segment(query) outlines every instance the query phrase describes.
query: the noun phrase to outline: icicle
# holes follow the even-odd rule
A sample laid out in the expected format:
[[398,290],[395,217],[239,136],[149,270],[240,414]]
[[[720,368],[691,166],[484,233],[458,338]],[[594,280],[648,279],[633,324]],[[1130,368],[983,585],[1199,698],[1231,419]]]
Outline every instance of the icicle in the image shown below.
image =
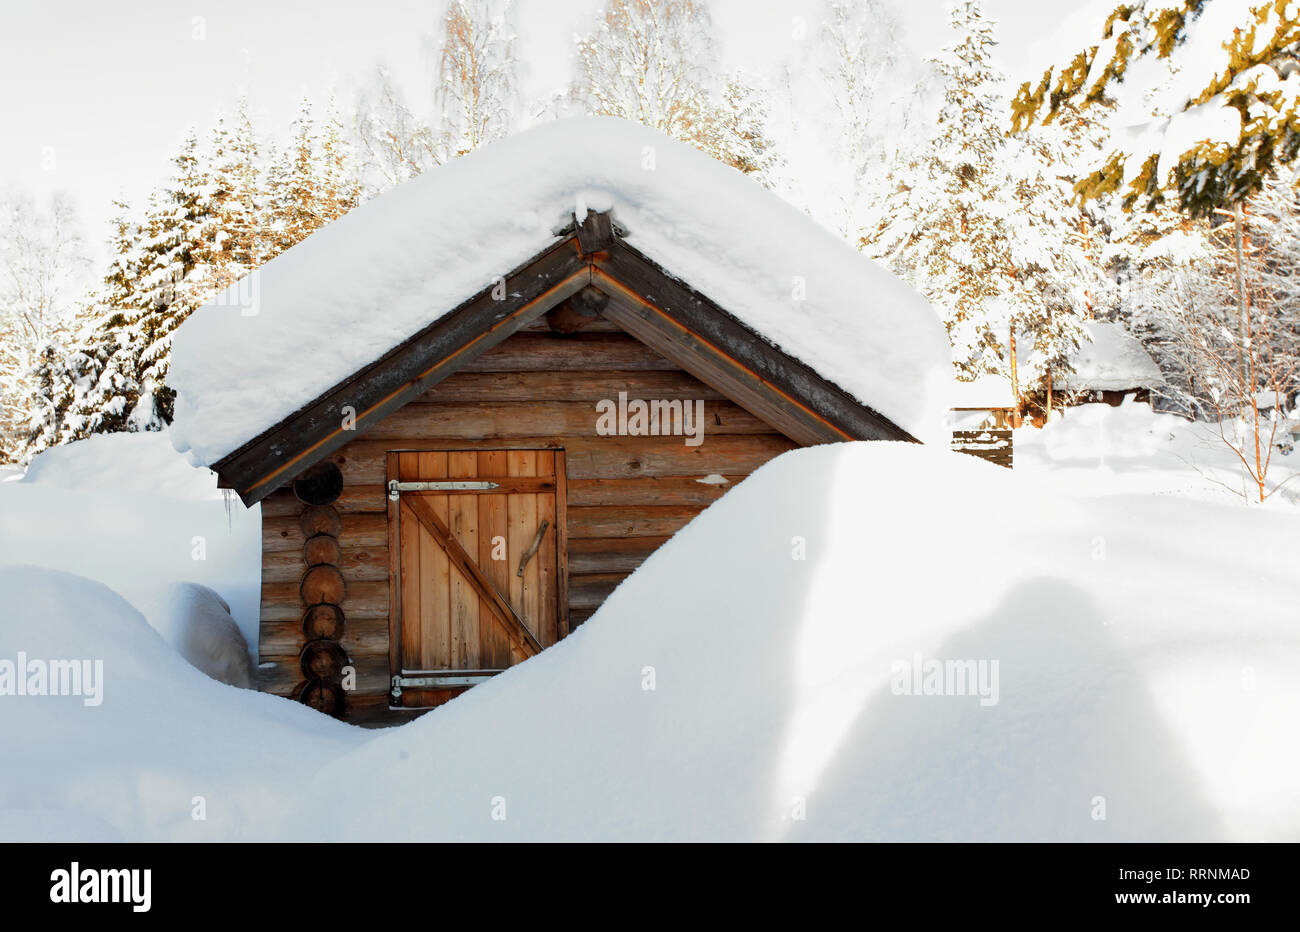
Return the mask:
[[233,506],[234,494],[232,489],[222,489],[222,491],[228,526],[228,530],[233,527]]

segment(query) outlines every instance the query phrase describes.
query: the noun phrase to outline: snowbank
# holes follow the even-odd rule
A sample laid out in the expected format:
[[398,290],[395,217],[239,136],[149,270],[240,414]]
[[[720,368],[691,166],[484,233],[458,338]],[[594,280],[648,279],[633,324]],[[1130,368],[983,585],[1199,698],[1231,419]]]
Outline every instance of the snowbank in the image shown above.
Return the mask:
[[210,588],[195,583],[174,582],[137,597],[134,604],[169,645],[196,668],[219,682],[250,689],[255,684],[249,645],[231,615],[228,603]]
[[[1293,623],[1294,567],[1300,560],[1295,516],[1155,499],[1073,503],[971,458],[903,445],[859,444],[799,450],[765,465],[657,552],[572,638],[432,715],[388,733],[324,771],[303,800],[305,814],[353,786],[355,799],[327,829],[338,838],[975,839],[1119,840],[1300,838],[1300,787],[1293,778],[1300,755],[1286,736],[1300,726],[1300,636]],[[999,662],[998,701],[987,706],[976,696],[898,695],[894,667],[916,660]],[[1222,582],[1250,578],[1248,590]],[[319,824],[307,816],[294,833]]]
[[[1028,426],[1015,432],[1015,471],[1020,476],[1042,480],[1076,496],[1159,494],[1239,505],[1258,494],[1252,483],[1244,480],[1240,459],[1226,446],[1215,423],[1189,421],[1173,414],[1154,413],[1148,405],[1129,400],[1117,407],[1093,403],[1064,409],[1062,417],[1040,430]],[[1300,470],[1300,453],[1273,450],[1267,481],[1270,489]],[[1268,502],[1268,507],[1288,509],[1300,502],[1300,482],[1290,481]]]
[[6,593],[0,668],[24,654],[27,661],[76,660],[100,663],[100,703],[88,706],[83,695],[0,695],[0,745],[11,751],[0,774],[0,840],[209,840],[266,837],[274,832],[284,809],[295,805],[295,786],[302,776],[364,741],[365,734],[294,703],[217,683],[191,667],[164,643],[134,608],[103,585],[69,574],[30,567],[0,567],[0,590]]
[[1066,391],[1116,391],[1155,387],[1163,384],[1164,380],[1159,368],[1138,340],[1116,323],[1091,321],[1084,324],[1092,340],[1081,345],[1073,360],[1075,371],[1054,382],[1056,389]]
[[[374,736],[333,722],[290,702],[221,686],[182,664],[131,609],[96,585],[34,570],[0,570],[0,588],[23,595],[6,623],[6,647],[36,656],[105,658],[105,699],[97,710],[72,699],[0,697],[0,745],[25,747],[20,766],[0,770],[0,831],[33,832],[32,811],[59,810],[44,835],[141,838],[428,839],[808,839],[1300,840],[1299,750],[1289,738],[1300,726],[1300,636],[1294,623],[1294,568],[1300,561],[1296,514],[1155,496],[1063,497],[1027,477],[933,448],[879,443],[818,447],[785,454],[744,480],[649,559],[574,636],[420,720]],[[934,663],[970,661],[984,671],[955,695],[909,695],[912,673]],[[207,797],[209,822],[189,819],[195,795]]]
[[820,373],[921,439],[940,438],[951,374],[947,338],[934,312],[919,294],[762,186],[685,144],[634,123],[610,118],[578,118],[546,123],[426,173],[353,211],[290,250],[192,315],[176,334],[168,380],[178,393],[172,441],[196,463],[208,466],[273,425],[539,252],[571,214],[610,208],[632,245]]
[[[209,471],[191,467],[173,447],[166,432],[105,434],[51,449],[35,458],[21,480],[0,483],[0,563],[28,563],[67,571],[103,582],[138,606],[155,604],[168,584],[187,581],[212,588],[226,602],[247,643],[256,646],[260,593],[260,510],[228,502]],[[151,612],[151,620],[165,621]]]

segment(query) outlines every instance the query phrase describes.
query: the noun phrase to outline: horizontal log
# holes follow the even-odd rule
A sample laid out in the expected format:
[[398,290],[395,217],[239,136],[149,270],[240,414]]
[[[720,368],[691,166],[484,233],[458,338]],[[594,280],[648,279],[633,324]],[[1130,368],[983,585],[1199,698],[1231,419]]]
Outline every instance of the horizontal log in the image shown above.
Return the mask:
[[[263,658],[256,671],[257,686],[260,691],[288,697],[292,696],[307,681],[303,675],[299,656],[296,652],[293,656]],[[387,654],[380,656],[353,656],[351,660],[356,673],[356,688],[348,695],[387,695],[391,683]]]
[[[342,547],[336,564],[348,583],[387,579],[389,561],[387,547]],[[287,582],[301,577],[305,569],[302,556],[292,551],[269,551],[262,555],[262,582]]]
[[568,555],[570,576],[610,573],[631,573],[656,550],[666,542],[668,537],[588,538],[570,539],[568,543]]
[[[352,513],[341,516],[342,528],[338,537],[342,549],[387,546],[387,513]],[[297,551],[300,555],[305,539],[296,516],[262,518],[263,552],[288,551]]]
[[572,479],[567,486],[568,504],[572,506],[683,505],[707,506],[720,497],[745,476],[733,474],[725,485],[700,482],[700,477],[645,477],[621,479]]
[[592,404],[621,390],[628,393],[629,398],[722,401],[726,397],[683,371],[601,370],[593,372],[573,371],[499,372],[488,373],[457,372],[415,400],[412,404],[484,402],[495,403],[547,400],[561,402],[587,402]]
[[695,506],[660,506],[576,507],[570,506],[567,511],[567,533],[570,538],[596,538],[670,536],[699,514],[700,508]]
[[[626,333],[615,324],[600,317],[583,319],[583,323],[579,329],[583,332]],[[551,311],[520,328],[520,332],[550,333],[556,329],[551,322]]]
[[[387,616],[388,606],[388,582],[370,581],[360,581],[349,585],[345,600],[341,604],[349,626],[355,621],[369,617]],[[264,621],[300,621],[305,608],[301,601],[297,583],[287,583],[272,582],[262,584],[260,618]]]
[[[387,617],[369,617],[355,618],[348,616],[340,644],[351,657],[387,654],[389,643],[389,629]],[[293,621],[264,621],[260,624],[258,656],[265,658],[296,655],[306,642],[301,623]]]
[[467,364],[459,371],[476,372],[552,370],[677,370],[681,367],[625,333],[578,333],[567,335],[548,333],[519,332]]
[[571,576],[569,584],[568,598],[570,611],[594,610],[599,607],[629,574],[623,573]]
[[[477,440],[536,436],[541,434],[571,437],[600,437],[601,417],[594,402],[529,401],[428,404],[409,404],[369,430],[365,436],[369,441],[390,440],[404,443],[432,438]],[[705,401],[704,406],[703,443],[713,436],[743,434],[771,434],[772,427],[735,404],[724,401]],[[665,412],[660,429],[664,436],[676,438],[678,443],[685,442],[682,411],[675,415]],[[616,403],[620,386],[610,385],[602,397]],[[695,409],[691,408],[692,429],[699,437],[700,429],[694,420]]]
[[[781,453],[796,448],[797,444],[778,434],[711,436],[706,432],[704,442],[696,447],[685,446],[679,437],[562,437],[547,436],[476,441],[456,440],[427,440],[401,448],[428,450],[565,449],[568,479],[677,476],[697,478],[716,473],[726,476],[746,475]],[[347,456],[350,481],[377,486],[385,481],[387,451],[398,448],[391,442],[359,439],[340,453]],[[346,546],[349,531],[345,520],[341,541]]]
[[426,710],[411,709],[407,710],[389,709],[389,695],[370,694],[360,695],[352,693],[347,698],[343,720],[351,724],[366,728],[389,727],[411,721],[424,714]]
[[[345,485],[340,497],[331,504],[341,514],[363,512],[384,512],[386,508],[385,490],[382,483],[367,485],[355,483],[351,477],[345,474]],[[302,511],[303,507],[292,495],[284,495],[278,491],[261,502],[262,518],[296,516]]]

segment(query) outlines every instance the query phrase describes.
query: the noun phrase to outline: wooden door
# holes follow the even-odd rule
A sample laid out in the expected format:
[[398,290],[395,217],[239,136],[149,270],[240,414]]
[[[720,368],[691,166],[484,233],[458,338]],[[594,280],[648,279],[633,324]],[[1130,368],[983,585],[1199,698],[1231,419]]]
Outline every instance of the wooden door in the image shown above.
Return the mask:
[[392,705],[411,708],[435,706],[554,643],[567,633],[563,607],[564,527],[564,453],[556,450],[469,451],[389,453],[388,458],[390,565],[390,664],[393,676]]

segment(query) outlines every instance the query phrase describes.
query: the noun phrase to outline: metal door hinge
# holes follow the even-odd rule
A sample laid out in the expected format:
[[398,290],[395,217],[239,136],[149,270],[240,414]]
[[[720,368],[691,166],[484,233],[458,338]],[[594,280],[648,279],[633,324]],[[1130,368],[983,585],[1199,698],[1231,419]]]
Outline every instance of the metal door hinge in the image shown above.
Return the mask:
[[398,501],[402,492],[473,491],[484,491],[499,488],[499,484],[494,482],[463,480],[428,481],[412,482],[400,482],[396,480],[389,480],[387,487],[389,500]]

